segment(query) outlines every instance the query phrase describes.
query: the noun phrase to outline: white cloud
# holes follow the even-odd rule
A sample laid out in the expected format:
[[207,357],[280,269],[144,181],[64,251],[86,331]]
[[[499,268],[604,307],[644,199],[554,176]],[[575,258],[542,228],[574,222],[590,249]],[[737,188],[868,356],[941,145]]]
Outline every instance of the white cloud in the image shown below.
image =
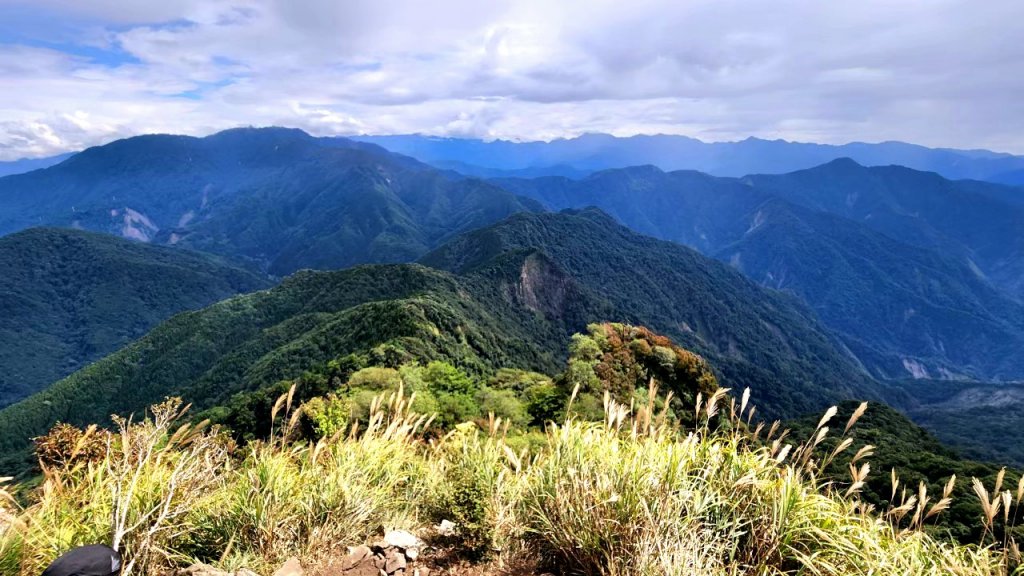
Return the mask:
[[[711,140],[736,139],[751,135],[830,142],[900,139],[932,145],[994,148],[1024,153],[1024,44],[1017,40],[1016,25],[1024,16],[1024,4],[1014,0],[974,3],[964,0],[867,0],[850,4],[811,0],[565,1],[271,0],[216,0],[106,1],[35,0],[32,4],[0,0],[0,20],[6,8],[37,14],[39,25],[30,40],[0,26],[0,82],[8,88],[0,92],[0,159],[54,153],[102,142],[123,135],[156,131],[201,134],[229,126],[275,124],[301,127],[318,134],[423,132],[466,136],[545,139],[591,131],[680,133]],[[52,20],[60,38],[38,37]]]

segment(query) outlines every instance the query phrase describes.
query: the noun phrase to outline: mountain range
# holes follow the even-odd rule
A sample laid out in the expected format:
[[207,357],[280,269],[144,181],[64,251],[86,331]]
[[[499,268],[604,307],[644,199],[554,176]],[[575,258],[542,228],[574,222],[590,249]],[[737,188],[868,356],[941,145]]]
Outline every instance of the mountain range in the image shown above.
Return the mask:
[[590,210],[557,214],[518,213],[488,228],[464,234],[424,257],[421,265],[370,265],[337,272],[301,271],[273,289],[229,299],[197,312],[180,313],[124,349],[69,376],[40,393],[0,411],[0,449],[17,455],[28,437],[39,435],[57,420],[79,424],[105,420],[110,414],[137,411],[168,395],[182,395],[202,409],[224,404],[234,395],[270,386],[347,354],[358,353],[409,360],[448,359],[478,374],[506,366],[554,373],[565,361],[561,342],[590,323],[612,319],[640,323],[662,329],[711,360],[724,384],[739,389],[750,387],[766,416],[793,416],[821,408],[844,397],[882,397],[886,391],[861,371],[796,299],[757,285],[725,265],[677,244],[642,236],[616,224],[606,214]]
[[972,182],[951,182],[934,174],[893,167],[866,168],[847,159],[787,175],[722,178],[691,171],[664,172],[652,166],[602,171],[580,180],[559,177],[494,180],[497,184],[556,209],[598,206],[635,230],[691,246],[732,265],[763,285],[795,294],[808,302],[873,376],[884,379],[909,377],[959,379],[1011,380],[1024,378],[1024,313],[1020,290],[1024,272],[1024,212],[1016,202],[1017,189]]
[[302,268],[334,269],[369,262],[397,262],[413,260],[456,233],[494,222],[509,214],[539,207],[479,180],[453,179],[426,165],[375,146],[339,139],[318,139],[296,129],[236,129],[201,138],[165,135],[139,136],[86,150],[53,167],[0,179],[0,235],[38,225],[83,228],[143,241],[192,248],[255,262],[272,274],[283,275]]
[[[673,156],[672,139],[623,139],[657,148],[646,165],[593,171],[610,158],[607,137],[578,139],[592,145],[591,164],[571,165],[549,149],[509,147],[500,167],[482,167],[479,145],[468,143],[457,159],[425,163],[367,142],[310,136],[296,129],[234,129],[204,138],[164,135],[140,136],[85,150],[49,168],[0,178],[0,249],[0,257],[13,272],[3,286],[11,313],[0,322],[0,370],[10,374],[0,405],[56,383],[0,412],[0,448],[22,456],[26,440],[60,419],[81,425],[136,411],[169,394],[182,394],[202,409],[215,410],[243,395],[264,391],[352,353],[383,363],[443,359],[479,376],[504,366],[555,374],[565,363],[564,340],[593,322],[619,321],[648,326],[707,358],[723,385],[738,391],[749,386],[765,417],[794,417],[849,397],[884,400],[928,425],[946,442],[964,441],[962,416],[985,404],[984,393],[1024,375],[1024,189],[893,166],[866,167],[846,157],[790,173],[717,176],[691,170],[665,171],[648,163]],[[895,146],[884,150],[956,154],[1011,174],[1015,157],[980,151],[931,151]],[[525,149],[545,161],[522,167]],[[1014,426],[1016,409],[1006,408],[1004,429]],[[1009,393],[1002,407],[1019,406],[1018,397]],[[1003,440],[986,437],[986,447],[998,447]]]
[[[573,138],[526,142],[499,140],[490,141],[417,135],[359,136],[354,139],[380,145],[395,152],[406,154],[433,165],[483,177],[558,175],[576,177],[585,172],[650,164],[667,171],[689,169],[719,176],[740,176],[757,173],[780,174],[809,168],[841,158],[849,158],[868,166],[898,165],[924,171],[932,171],[951,179],[972,179],[1019,185],[1024,183],[1024,157],[984,150],[963,150],[932,148],[900,142],[864,143],[858,142],[841,145],[831,145],[750,138],[741,141],[708,143],[684,136],[670,135],[644,135],[617,137],[606,134],[592,133]],[[519,174],[501,174],[490,171],[524,171]]]
[[71,157],[74,153],[66,153],[47,157],[31,158],[26,158],[10,161],[0,161],[0,177],[28,172],[49,167],[58,164]]

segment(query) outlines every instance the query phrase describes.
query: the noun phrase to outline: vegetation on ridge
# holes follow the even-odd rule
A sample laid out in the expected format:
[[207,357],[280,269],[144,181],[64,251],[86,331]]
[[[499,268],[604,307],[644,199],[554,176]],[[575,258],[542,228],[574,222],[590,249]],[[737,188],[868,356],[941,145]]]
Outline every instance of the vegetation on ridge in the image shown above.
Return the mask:
[[[247,567],[266,572],[295,554],[310,566],[374,537],[381,526],[407,528],[425,535],[441,520],[456,521],[455,541],[467,558],[531,564],[541,570],[570,566],[578,573],[599,575],[695,574],[824,575],[1007,574],[1019,564],[1016,545],[998,529],[995,518],[1015,510],[1022,496],[996,485],[975,484],[985,505],[983,545],[957,545],[925,533],[920,527],[950,506],[950,489],[931,497],[926,489],[875,513],[860,500],[871,449],[852,450],[846,441],[825,447],[837,410],[829,409],[803,444],[786,439],[776,427],[754,426],[748,392],[736,399],[710,385],[696,357],[658,352],[668,362],[645,364],[647,334],[627,327],[597,327],[589,337],[603,352],[588,355],[578,340],[573,360],[587,362],[605,391],[602,420],[589,422],[571,407],[560,424],[551,423],[535,442],[523,444],[515,428],[496,417],[460,426],[441,438],[423,434],[431,427],[429,416],[415,413],[416,398],[404,395],[403,382],[371,403],[365,421],[346,430],[315,430],[307,439],[301,424],[311,408],[294,406],[291,392],[280,396],[272,411],[273,435],[240,448],[222,432],[175,422],[184,411],[178,399],[154,407],[151,419],[135,424],[119,420],[110,435],[90,428],[64,447],[65,458],[49,457],[42,486],[26,494],[23,505],[9,497],[0,507],[0,572],[32,576],[64,549],[83,542],[113,541],[125,552],[127,576],[157,574],[169,567],[202,561],[229,569]],[[696,393],[683,418],[673,417],[674,405],[659,402],[656,385],[645,391],[646,404],[635,401],[655,371],[683,366]],[[854,484],[827,483],[816,471],[849,460]],[[635,399],[632,408],[611,398],[617,386]],[[864,412],[864,405],[844,422],[847,432]],[[563,383],[580,369],[570,360]],[[618,334],[620,344],[600,340]]]
[[463,235],[422,258],[422,263],[473,278],[484,278],[495,273],[495,256],[524,249],[539,250],[561,273],[589,292],[609,302],[617,319],[645,325],[709,359],[723,384],[736,389],[751,388],[763,413],[772,418],[796,417],[846,398],[882,398],[892,392],[897,400],[902,394],[879,385],[860,369],[835,339],[796,298],[759,286],[728,266],[683,246],[634,233],[597,208],[557,213],[519,213],[497,224]]
[[555,374],[566,356],[560,342],[594,322],[614,320],[646,325],[708,359],[723,386],[752,389],[765,417],[795,417],[847,398],[876,398],[884,392],[846,357],[826,331],[792,298],[757,286],[726,266],[680,246],[635,234],[596,210],[582,213],[516,215],[498,224],[456,239],[423,261],[451,272],[414,265],[368,265],[337,272],[300,271],[272,289],[226,300],[205,309],[176,316],[131,345],[52,385],[49,389],[0,412],[0,470],[14,474],[33,464],[24,451],[30,437],[45,433],[57,420],[79,425],[106,422],[111,414],[130,415],[170,395],[185,397],[199,410],[228,406],[236,394],[253,393],[236,404],[266,411],[286,381],[300,379],[306,372],[330,374],[329,363],[352,354],[392,369],[411,361],[445,360],[475,376],[490,376],[503,367]]

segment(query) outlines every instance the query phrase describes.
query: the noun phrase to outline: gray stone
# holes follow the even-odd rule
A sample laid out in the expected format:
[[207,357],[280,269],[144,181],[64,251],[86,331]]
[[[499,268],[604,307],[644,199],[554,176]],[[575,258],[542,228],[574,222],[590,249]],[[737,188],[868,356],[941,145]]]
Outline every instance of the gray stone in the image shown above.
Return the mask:
[[398,570],[406,568],[407,563],[405,555],[401,552],[396,550],[388,556],[385,566],[385,571],[392,574]]
[[276,571],[273,576],[304,576],[304,571],[298,559],[294,557],[291,557]]
[[442,536],[448,537],[456,534],[457,528],[456,524],[448,520],[443,520],[436,528],[437,533]]
[[422,542],[416,536],[409,532],[400,530],[391,530],[384,537],[384,541],[390,546],[404,549],[422,546]]
[[371,556],[373,551],[367,546],[361,545],[354,547],[350,547],[348,556],[342,561],[342,569],[348,571]]

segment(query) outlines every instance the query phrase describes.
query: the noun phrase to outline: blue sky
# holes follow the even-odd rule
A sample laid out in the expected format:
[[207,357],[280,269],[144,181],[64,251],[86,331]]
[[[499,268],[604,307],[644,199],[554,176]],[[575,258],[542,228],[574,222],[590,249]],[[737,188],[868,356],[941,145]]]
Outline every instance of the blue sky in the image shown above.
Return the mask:
[[489,138],[548,139],[598,131],[617,134],[678,133],[709,140],[734,140],[752,136],[835,143],[897,139],[935,146],[982,147],[1024,154],[1024,42],[1019,41],[1024,3],[1017,0],[862,0],[855,2],[808,0],[615,0],[473,0],[135,0],[0,0],[0,160],[55,154],[139,133],[168,132],[201,135],[232,126],[275,124],[302,128],[315,134],[422,133]]

